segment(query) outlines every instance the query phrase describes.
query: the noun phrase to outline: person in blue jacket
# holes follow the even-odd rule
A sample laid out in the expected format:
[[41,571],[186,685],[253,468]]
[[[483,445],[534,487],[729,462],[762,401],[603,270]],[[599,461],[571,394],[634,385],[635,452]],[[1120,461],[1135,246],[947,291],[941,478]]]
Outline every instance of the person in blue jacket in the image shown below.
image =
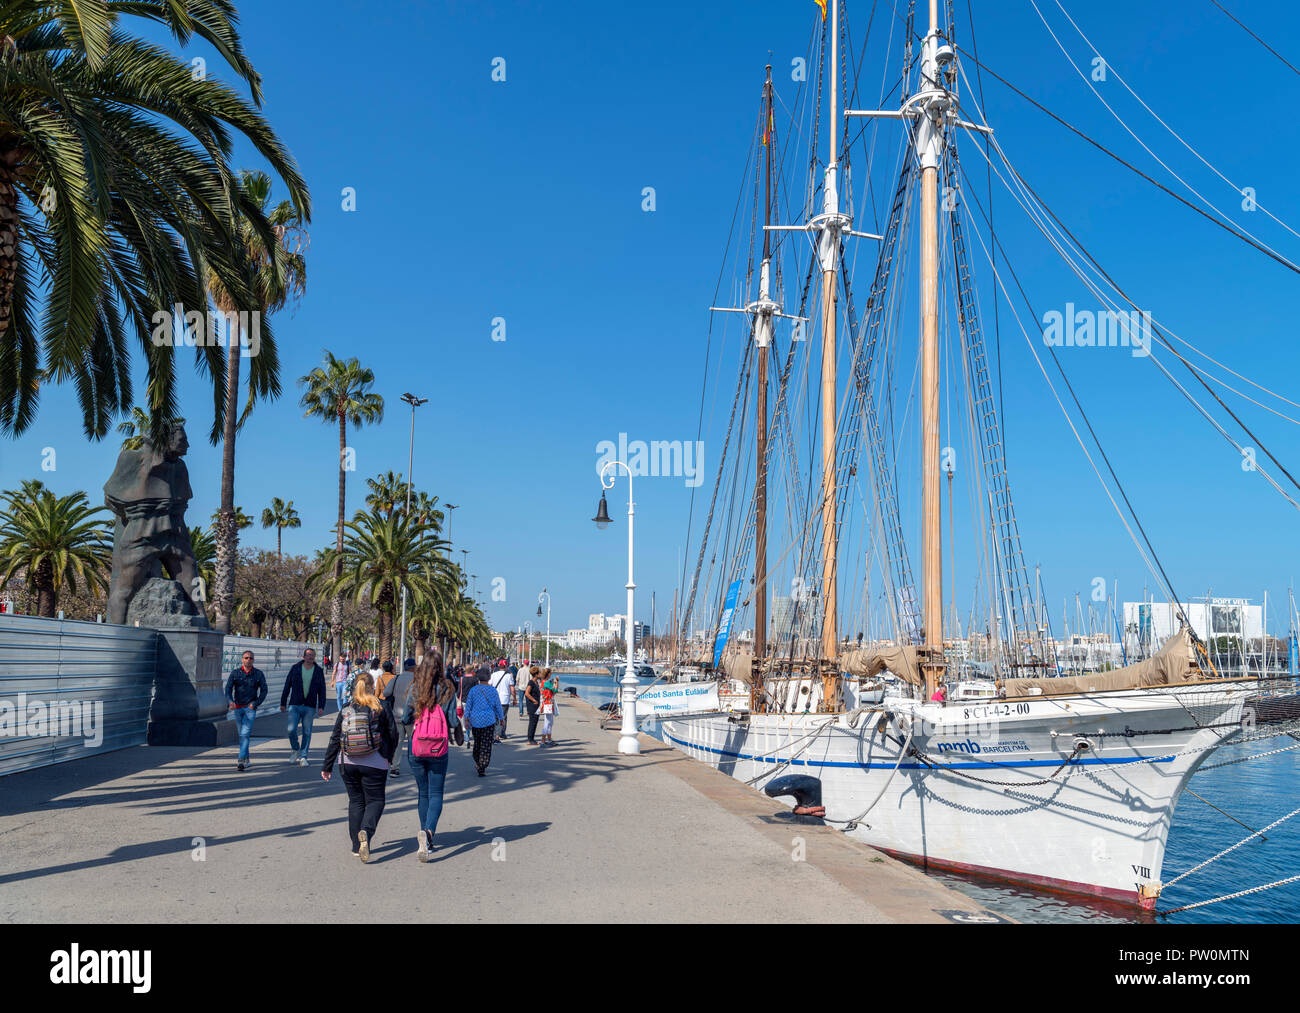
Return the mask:
[[237,725],[240,745],[237,770],[244,771],[252,765],[249,755],[251,734],[257,710],[269,692],[263,671],[254,667],[254,655],[252,651],[244,651],[241,666],[231,671],[225,687],[225,695],[228,701],[228,708],[232,713]]
[[[305,649],[302,660],[291,667],[287,675],[281,698],[280,709],[282,713],[288,711],[287,730],[292,752],[290,763],[299,766],[307,766],[310,741],[315,717],[324,715],[325,691],[324,668],[316,664],[314,650],[310,647]],[[302,731],[301,750],[298,733],[300,725]]]
[[498,692],[488,684],[489,674],[485,666],[477,675],[477,681],[466,696],[464,706],[464,717],[473,734],[473,756],[479,777],[484,776],[491,759],[492,746],[495,739],[497,725],[505,718]]

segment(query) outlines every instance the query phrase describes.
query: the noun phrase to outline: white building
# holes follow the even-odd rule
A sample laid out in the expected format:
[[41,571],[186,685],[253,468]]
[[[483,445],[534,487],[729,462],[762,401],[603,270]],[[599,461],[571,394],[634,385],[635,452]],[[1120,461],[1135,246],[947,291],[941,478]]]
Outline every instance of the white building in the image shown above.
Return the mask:
[[[1180,606],[1193,630],[1205,643],[1212,643],[1221,637],[1249,642],[1263,637],[1263,605],[1253,605],[1243,598],[1212,598],[1207,601],[1187,603]],[[1156,650],[1179,629],[1178,611],[1167,602],[1124,602],[1124,628],[1125,646],[1130,652]]]

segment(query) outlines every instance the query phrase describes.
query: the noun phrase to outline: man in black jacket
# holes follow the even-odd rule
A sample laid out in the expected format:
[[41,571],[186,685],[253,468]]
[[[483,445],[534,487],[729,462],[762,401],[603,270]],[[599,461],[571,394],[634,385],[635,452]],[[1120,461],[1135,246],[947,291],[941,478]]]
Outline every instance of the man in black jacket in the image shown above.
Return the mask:
[[[287,730],[291,747],[291,765],[308,766],[308,756],[311,736],[315,717],[323,716],[325,704],[325,692],[324,669],[315,663],[315,651],[311,648],[306,648],[302,660],[291,667],[287,675],[281,698],[280,711],[288,711]],[[300,725],[302,729],[301,750],[299,746],[298,730]]]
[[249,756],[251,734],[257,709],[267,697],[268,689],[264,673],[253,666],[254,656],[252,651],[245,651],[242,656],[242,664],[230,673],[225,689],[225,695],[238,727],[240,747],[237,770],[244,771],[252,765]]

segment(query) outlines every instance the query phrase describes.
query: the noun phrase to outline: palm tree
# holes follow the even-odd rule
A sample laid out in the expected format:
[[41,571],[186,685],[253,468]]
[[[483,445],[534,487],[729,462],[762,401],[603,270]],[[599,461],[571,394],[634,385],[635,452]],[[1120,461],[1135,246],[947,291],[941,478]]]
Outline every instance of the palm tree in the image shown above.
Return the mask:
[[[208,277],[212,301],[229,322],[221,431],[214,425],[210,440],[223,446],[220,514],[217,524],[217,581],[214,601],[217,631],[228,634],[234,603],[234,573],[238,536],[234,521],[234,468],[236,431],[248,417],[257,398],[272,399],[279,395],[278,360],[273,342],[269,343],[263,317],[302,295],[306,282],[306,266],[304,253],[306,216],[299,204],[285,200],[268,211],[271,195],[271,179],[263,172],[243,170],[238,186],[242,197],[238,233],[251,298],[229,288],[215,272]],[[241,343],[243,322],[239,312],[250,314],[258,329],[260,348],[250,358],[248,397],[243,412],[239,413]]]
[[189,533],[192,551],[196,565],[196,572],[202,583],[202,598],[205,608],[208,599],[207,588],[213,585],[215,578],[214,564],[215,560],[215,541],[210,531],[197,527],[189,527]]
[[[233,508],[234,522],[237,530],[243,530],[252,526],[254,522],[252,517],[248,516],[239,506]],[[211,518],[212,538],[216,546],[217,531],[221,516],[221,510],[212,512]]]
[[37,600],[37,615],[49,618],[55,617],[58,595],[65,589],[75,594],[80,585],[92,594],[106,588],[112,553],[110,521],[94,517],[107,508],[91,506],[84,491],[60,498],[45,489],[33,497],[9,494],[5,510],[0,511],[0,566],[4,567],[0,580],[0,590],[20,571]]
[[292,501],[285,502],[277,497],[273,497],[270,508],[264,508],[261,518],[261,524],[264,529],[275,527],[277,532],[277,558],[282,558],[281,543],[281,533],[284,528],[296,529],[301,527],[301,520],[293,505]]
[[[356,430],[367,424],[377,424],[383,420],[384,398],[370,389],[374,383],[374,373],[368,368],[362,367],[356,358],[341,360],[326,350],[323,364],[298,380],[305,389],[300,401],[306,418],[316,417],[327,423],[337,423],[339,436],[338,467],[338,501],[336,539],[332,560],[334,581],[338,580],[342,573],[344,540],[346,475],[350,467],[346,443],[346,428],[349,420]],[[342,597],[337,593],[330,608],[332,655],[337,658],[342,650]]]
[[[225,0],[8,0],[0,6],[0,346],[0,430],[18,435],[34,422],[40,389],[50,382],[74,381],[86,435],[99,439],[132,403],[131,347],[138,343],[147,361],[148,408],[159,420],[175,415],[174,349],[151,341],[155,312],[176,305],[205,307],[208,279],[214,276],[244,300],[249,288],[236,237],[241,194],[228,162],[237,136],[246,138],[282,180],[305,217],[310,211],[306,187],[291,157],[259,112],[261,80],[244,53],[233,5]],[[195,75],[188,59],[131,34],[137,24],[149,35],[160,25],[183,47],[196,37],[207,42],[249,89],[251,102],[213,74]],[[220,349],[196,349],[200,371],[219,371]]]
[[391,517],[395,511],[403,508],[407,494],[407,485],[403,474],[389,471],[376,477],[367,479],[368,492],[365,501],[367,507],[385,517]]
[[[149,412],[137,405],[132,407],[128,418],[117,425],[117,432],[125,437],[122,444],[122,450],[139,450],[157,429],[153,423],[153,418]],[[167,421],[167,426],[185,423],[185,418],[172,418]]]
[[405,585],[414,608],[419,612],[433,604],[449,601],[457,594],[455,569],[445,555],[448,544],[417,524],[403,510],[388,516],[373,511],[345,524],[344,548],[340,554],[327,549],[325,563],[337,564],[330,569],[342,571],[336,578],[325,568],[318,569],[310,581],[330,595],[351,595],[355,603],[368,599],[379,614],[379,632],[381,660],[391,658],[393,629],[400,588]]

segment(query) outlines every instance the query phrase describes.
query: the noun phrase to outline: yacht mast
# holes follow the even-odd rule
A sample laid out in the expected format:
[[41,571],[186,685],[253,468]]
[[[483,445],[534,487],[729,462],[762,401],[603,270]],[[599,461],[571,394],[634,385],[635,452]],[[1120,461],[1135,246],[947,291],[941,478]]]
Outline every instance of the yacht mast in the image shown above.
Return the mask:
[[934,693],[943,667],[943,620],[941,547],[938,310],[938,178],[944,142],[943,121],[948,95],[940,82],[938,0],[929,0],[930,28],[924,43],[919,93],[911,99],[921,105],[925,114],[917,119],[916,145],[922,172],[922,212],[921,216],[922,276],[922,513],[924,589],[926,700]]
[[[821,592],[823,606],[820,655],[824,662],[834,662],[838,655],[837,580],[837,541],[836,518],[837,496],[835,465],[838,403],[836,345],[838,275],[842,231],[849,223],[840,212],[837,186],[839,125],[837,102],[839,82],[838,24],[840,0],[832,0],[830,38],[829,135],[828,163],[825,171],[823,212],[812,224],[820,229],[819,260],[822,276],[821,423],[822,476],[821,487],[822,524],[822,569]],[[832,709],[829,692],[824,692],[824,702]]]
[[771,231],[766,227],[772,225],[772,151],[775,144],[772,76],[770,63],[766,69],[763,113],[765,158],[763,256],[760,272],[760,286],[758,308],[754,318],[755,338],[757,347],[756,462],[755,508],[756,522],[754,580],[755,625],[754,656],[761,672],[767,649],[767,516],[768,390],[769,348],[772,335],[774,305],[770,297]]

